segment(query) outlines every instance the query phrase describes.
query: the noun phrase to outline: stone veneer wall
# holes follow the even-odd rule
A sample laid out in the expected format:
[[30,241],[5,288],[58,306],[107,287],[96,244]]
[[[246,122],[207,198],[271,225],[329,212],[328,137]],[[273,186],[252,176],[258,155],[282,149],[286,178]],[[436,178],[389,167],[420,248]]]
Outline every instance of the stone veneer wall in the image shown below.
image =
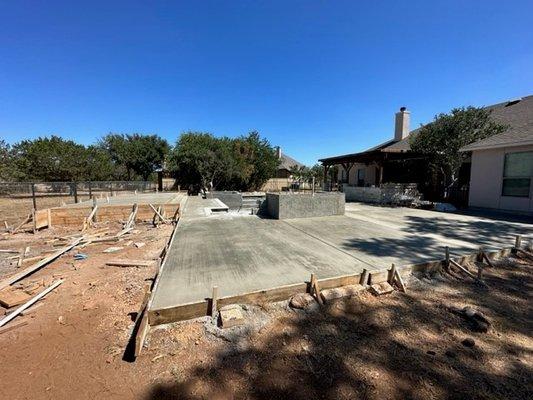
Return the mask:
[[313,195],[306,193],[267,193],[266,201],[267,203],[267,211],[270,216],[276,219],[302,218],[335,215],[343,215],[345,211],[345,197],[344,193],[333,192],[329,193],[320,192]]

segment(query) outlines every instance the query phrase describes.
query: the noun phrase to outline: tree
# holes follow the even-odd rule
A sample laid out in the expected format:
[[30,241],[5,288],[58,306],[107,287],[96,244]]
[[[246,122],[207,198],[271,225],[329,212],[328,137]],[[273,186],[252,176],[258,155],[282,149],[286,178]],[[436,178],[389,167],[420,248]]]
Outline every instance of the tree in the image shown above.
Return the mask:
[[131,180],[135,175],[140,176],[143,180],[147,180],[156,169],[162,168],[166,157],[169,151],[169,147],[168,142],[157,135],[127,134],[114,134],[110,133],[101,140],[99,145],[108,152],[112,160],[116,165],[125,169],[127,180]]
[[176,144],[171,154],[170,161],[172,168],[177,175],[181,184],[200,184],[204,187],[209,187],[212,183],[213,187],[218,187],[221,182],[227,182],[231,180],[231,172],[233,169],[233,164],[231,146],[231,140],[227,138],[215,138],[212,134],[197,132],[188,132],[181,135]]
[[70,140],[66,140],[54,135],[50,137],[46,137],[33,140],[24,140],[14,145],[11,152],[13,159],[13,164],[16,169],[16,178],[22,180],[61,181],[73,181],[83,179],[86,177],[88,167],[85,147]]
[[483,108],[469,107],[465,108],[455,108],[448,114],[443,113],[435,116],[434,121],[422,127],[419,133],[410,139],[411,150],[426,156],[433,175],[441,174],[445,188],[452,186],[457,180],[460,167],[468,155],[459,151],[460,148],[474,142],[504,131],[508,128],[495,122],[490,118],[491,111]]
[[0,181],[4,181],[11,180],[13,177],[12,163],[11,150],[10,146],[4,140],[0,139]]
[[275,152],[266,139],[262,139],[257,132],[252,132],[247,135],[233,139],[225,137],[218,138],[209,133],[195,132],[188,132],[181,135],[171,153],[170,164],[181,184],[199,184],[207,188],[212,184],[214,188],[229,190],[253,190],[258,189],[271,177],[275,174],[279,161],[276,156]]
[[266,139],[260,137],[260,134],[256,131],[252,131],[248,135],[237,138],[234,143],[238,153],[240,156],[236,163],[239,167],[239,172],[241,176],[241,190],[258,190],[263,186],[266,181],[274,176],[279,165],[280,161],[276,155],[275,150]]

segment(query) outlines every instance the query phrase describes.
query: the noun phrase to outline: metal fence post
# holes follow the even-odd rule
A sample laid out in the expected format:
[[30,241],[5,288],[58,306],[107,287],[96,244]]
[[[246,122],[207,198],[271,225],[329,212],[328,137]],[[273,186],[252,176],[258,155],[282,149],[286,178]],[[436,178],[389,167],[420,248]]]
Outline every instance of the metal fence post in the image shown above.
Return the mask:
[[75,203],[78,203],[78,199],[77,186],[77,182],[74,182],[73,185],[74,199]]
[[89,194],[89,198],[92,198],[92,188],[91,181],[89,181],[88,184]]
[[36,200],[35,189],[35,183],[32,183],[31,186],[32,193],[33,207],[34,210],[37,210]]

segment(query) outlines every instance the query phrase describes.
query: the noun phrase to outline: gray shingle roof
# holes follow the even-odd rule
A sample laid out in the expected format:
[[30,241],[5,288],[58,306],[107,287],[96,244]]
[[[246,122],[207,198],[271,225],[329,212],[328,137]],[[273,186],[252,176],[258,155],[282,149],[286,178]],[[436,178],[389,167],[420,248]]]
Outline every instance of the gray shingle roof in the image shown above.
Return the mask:
[[[464,147],[460,150],[468,151],[485,148],[500,147],[515,145],[533,144],[533,94],[522,98],[519,102],[508,101],[485,107],[492,110],[491,116],[496,122],[510,126],[505,132],[482,140]],[[405,152],[410,151],[410,138],[418,134],[421,127],[411,131],[407,137],[399,141],[392,140],[379,145],[364,151],[367,152],[378,150],[385,152]]]
[[[508,130],[502,133],[482,140],[464,147],[460,150],[465,151],[470,151],[476,149],[491,147],[501,147],[516,144],[524,144],[533,141],[533,94],[522,98],[519,102],[508,101],[485,107],[487,109],[492,110],[491,117],[495,122],[509,126]],[[409,138],[417,134],[421,128],[417,128],[409,133],[408,137],[387,147],[382,151],[391,152],[402,152],[410,150]]]
[[305,165],[290,157],[282,153],[281,156],[281,162],[279,166],[278,165],[278,170],[280,169],[284,169],[289,170],[294,166],[302,167]]

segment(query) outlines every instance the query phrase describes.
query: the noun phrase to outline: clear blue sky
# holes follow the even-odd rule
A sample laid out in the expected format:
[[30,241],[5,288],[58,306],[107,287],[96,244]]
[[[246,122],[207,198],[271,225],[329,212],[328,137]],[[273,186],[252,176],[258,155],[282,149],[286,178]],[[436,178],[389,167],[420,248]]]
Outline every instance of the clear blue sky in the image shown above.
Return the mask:
[[533,93],[533,1],[524,1],[272,1],[168,1],[164,2],[104,1],[15,1],[0,1],[0,137],[10,142],[54,133],[87,144],[110,132],[157,133],[173,143],[183,130],[209,131],[218,135],[236,136],[256,129],[290,155],[309,165],[321,157],[362,150],[393,136],[393,114],[402,105],[412,111],[412,128],[431,119],[434,114],[462,105],[485,105]]

